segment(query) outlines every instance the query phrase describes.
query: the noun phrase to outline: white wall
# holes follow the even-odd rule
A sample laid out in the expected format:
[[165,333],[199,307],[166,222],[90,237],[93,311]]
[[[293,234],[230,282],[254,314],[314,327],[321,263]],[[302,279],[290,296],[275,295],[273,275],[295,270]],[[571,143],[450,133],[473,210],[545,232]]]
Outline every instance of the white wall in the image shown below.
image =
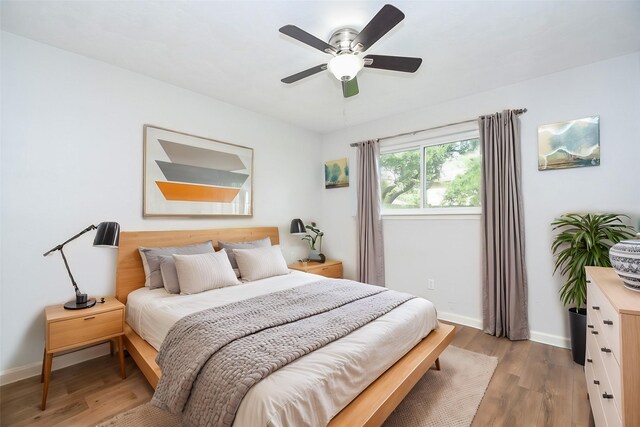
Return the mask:
[[[557,345],[567,345],[567,315],[558,298],[561,279],[552,276],[553,260],[549,249],[552,237],[549,224],[558,215],[569,212],[621,212],[632,216],[631,224],[637,224],[640,213],[640,191],[636,174],[640,152],[640,52],[512,85],[336,132],[323,137],[322,160],[328,160],[348,156],[352,165],[356,159],[348,143],[469,119],[504,109],[526,107],[530,111],[521,117],[523,180],[526,251],[529,285],[529,316],[533,339]],[[480,222],[477,216],[463,219],[384,220],[386,275],[388,286],[421,295],[434,301],[442,317],[477,326],[481,325],[481,283]],[[601,166],[541,172],[537,170],[537,129],[539,125],[600,114]],[[326,233],[324,253],[344,261],[346,276],[355,277],[356,244],[353,211],[354,188],[323,191],[321,224]],[[436,290],[426,290],[427,278],[435,278]]]
[[[285,256],[290,261],[305,255],[305,244],[288,233],[289,222],[294,216],[309,221],[320,208],[317,193],[322,187],[318,135],[258,114],[109,65],[6,33],[2,33],[2,147],[1,156],[2,209],[1,316],[1,337],[0,366],[5,382],[38,371],[43,349],[44,329],[43,309],[46,305],[62,303],[73,298],[73,291],[59,253],[42,258],[44,252],[88,226],[106,220],[118,221],[123,230],[247,227],[273,225],[279,226]],[[142,218],[143,124],[152,124],[254,148],[254,217],[249,219]],[[93,296],[114,295],[116,251],[91,247],[93,233],[89,233],[64,248],[81,291]],[[63,357],[54,359],[54,367],[65,363]]]

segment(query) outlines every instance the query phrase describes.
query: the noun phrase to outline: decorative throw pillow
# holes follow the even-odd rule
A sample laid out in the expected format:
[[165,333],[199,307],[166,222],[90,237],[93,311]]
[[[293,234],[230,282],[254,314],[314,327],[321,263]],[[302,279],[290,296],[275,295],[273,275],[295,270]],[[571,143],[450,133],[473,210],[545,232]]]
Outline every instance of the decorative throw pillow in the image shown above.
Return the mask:
[[177,273],[181,294],[193,294],[224,287],[239,284],[238,280],[234,273],[225,250],[223,249],[219,252],[194,255],[173,255],[176,266]]
[[173,256],[164,256],[162,255],[158,257],[160,261],[160,269],[164,288],[168,292],[172,294],[180,294],[180,289],[176,266]]
[[139,252],[141,256],[145,273],[145,285],[151,289],[155,289],[163,287],[159,256],[171,256],[175,254],[180,254],[184,255],[193,254],[214,253],[214,249],[211,241],[190,245],[171,247],[150,248],[140,247]]
[[286,261],[283,256],[279,245],[250,249],[234,249],[234,251],[240,272],[243,279],[250,281],[281,275],[289,274],[289,270]]
[[233,249],[251,249],[261,247],[271,247],[271,241],[269,237],[267,237],[259,240],[244,242],[227,242],[219,241],[218,245],[220,249],[226,249],[232,266],[237,272],[237,277],[240,277],[240,273]]

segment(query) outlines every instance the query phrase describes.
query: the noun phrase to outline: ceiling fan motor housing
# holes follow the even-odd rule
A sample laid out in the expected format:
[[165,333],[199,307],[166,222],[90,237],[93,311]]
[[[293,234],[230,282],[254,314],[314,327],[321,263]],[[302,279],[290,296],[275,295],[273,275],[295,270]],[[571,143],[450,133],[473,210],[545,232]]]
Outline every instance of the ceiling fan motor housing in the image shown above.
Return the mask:
[[337,49],[338,54],[347,53],[352,53],[355,51],[351,49],[351,44],[356,37],[360,33],[352,28],[342,28],[335,31],[331,36],[329,40],[329,44]]

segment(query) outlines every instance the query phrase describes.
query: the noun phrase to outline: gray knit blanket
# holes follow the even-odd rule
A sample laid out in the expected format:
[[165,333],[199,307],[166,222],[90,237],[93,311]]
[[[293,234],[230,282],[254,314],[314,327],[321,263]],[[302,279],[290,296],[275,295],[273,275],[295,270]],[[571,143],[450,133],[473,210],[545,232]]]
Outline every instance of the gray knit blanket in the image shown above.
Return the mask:
[[231,426],[243,398],[252,386],[270,374],[294,360],[346,335],[415,297],[380,287],[344,280],[329,279],[201,311],[182,318],[171,328],[161,347],[156,360],[163,372],[151,403],[173,413],[181,413],[186,424],[194,426]]

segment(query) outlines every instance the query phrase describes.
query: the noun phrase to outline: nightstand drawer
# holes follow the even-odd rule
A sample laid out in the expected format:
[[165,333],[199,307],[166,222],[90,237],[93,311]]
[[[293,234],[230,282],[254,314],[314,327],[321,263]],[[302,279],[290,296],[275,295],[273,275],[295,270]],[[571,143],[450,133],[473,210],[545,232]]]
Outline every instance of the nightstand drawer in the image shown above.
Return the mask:
[[307,271],[310,273],[321,275],[330,278],[342,278],[343,272],[342,264],[341,263],[337,264],[316,267]]
[[49,329],[48,350],[51,351],[82,344],[121,333],[123,333],[123,310],[115,310],[96,314],[89,314],[81,317],[49,323]]

